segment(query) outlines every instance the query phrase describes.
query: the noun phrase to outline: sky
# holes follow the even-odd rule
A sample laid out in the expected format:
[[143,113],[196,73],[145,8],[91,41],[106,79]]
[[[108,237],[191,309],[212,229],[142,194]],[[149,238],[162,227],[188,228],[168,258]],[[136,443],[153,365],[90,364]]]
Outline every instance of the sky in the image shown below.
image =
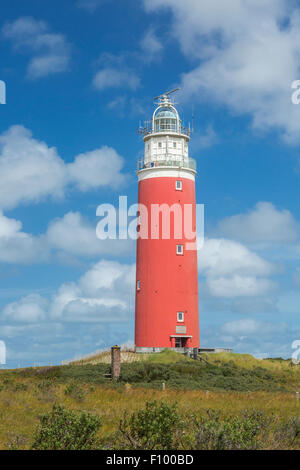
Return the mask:
[[257,357],[292,357],[294,341],[300,340],[300,218],[299,195],[300,171],[300,106],[292,102],[292,83],[300,78],[300,7],[292,0],[139,0],[71,0],[44,2],[36,0],[2,0],[0,31],[0,79],[6,83],[6,105],[0,104],[0,341],[5,341],[8,367],[54,364],[117,344],[133,344],[134,338],[135,244],[134,240],[98,240],[96,234],[98,204],[109,203],[117,207],[120,194],[128,196],[128,205],[137,202],[136,163],[143,153],[143,142],[137,131],[139,123],[150,118],[153,111],[153,97],[175,87],[181,87],[175,98],[181,118],[187,124],[194,113],[194,130],[190,145],[190,155],[197,160],[196,198],[205,208],[205,244],[198,254],[200,335],[201,346],[231,348],[236,352],[253,354]]

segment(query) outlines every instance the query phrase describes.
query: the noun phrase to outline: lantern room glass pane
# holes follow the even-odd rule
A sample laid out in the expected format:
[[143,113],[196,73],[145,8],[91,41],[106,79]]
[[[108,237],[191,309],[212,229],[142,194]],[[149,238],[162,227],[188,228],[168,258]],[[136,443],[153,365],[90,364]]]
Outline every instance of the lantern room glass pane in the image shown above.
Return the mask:
[[178,131],[178,119],[175,111],[174,111],[170,108],[160,108],[156,114],[155,116],[154,123],[154,130],[155,132],[166,131],[170,130],[176,132]]

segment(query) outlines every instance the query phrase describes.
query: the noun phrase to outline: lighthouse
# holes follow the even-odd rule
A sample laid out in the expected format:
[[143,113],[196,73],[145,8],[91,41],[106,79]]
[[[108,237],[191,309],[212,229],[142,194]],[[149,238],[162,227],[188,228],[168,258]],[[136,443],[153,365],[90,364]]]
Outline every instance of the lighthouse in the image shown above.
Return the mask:
[[184,128],[171,95],[176,89],[156,97],[156,108],[150,121],[140,128],[145,147],[143,159],[138,162],[137,174],[138,178],[138,225],[136,270],[135,335],[135,352],[158,352],[168,347],[182,352],[186,348],[199,348],[198,276],[197,271],[196,207],[195,192],[196,162],[189,155],[190,129]]

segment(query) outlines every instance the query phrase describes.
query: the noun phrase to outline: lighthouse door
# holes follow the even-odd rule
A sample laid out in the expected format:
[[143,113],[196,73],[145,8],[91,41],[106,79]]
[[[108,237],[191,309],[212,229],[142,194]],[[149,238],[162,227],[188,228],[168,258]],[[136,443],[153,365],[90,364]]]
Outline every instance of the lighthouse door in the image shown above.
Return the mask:
[[187,338],[186,340],[186,338],[176,337],[175,340],[175,347],[177,348],[181,348],[186,347]]

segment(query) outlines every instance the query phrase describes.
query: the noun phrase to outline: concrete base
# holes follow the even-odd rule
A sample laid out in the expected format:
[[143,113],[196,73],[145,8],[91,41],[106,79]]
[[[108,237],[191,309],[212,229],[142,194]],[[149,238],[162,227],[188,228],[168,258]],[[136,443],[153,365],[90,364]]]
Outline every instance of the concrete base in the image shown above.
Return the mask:
[[[169,350],[188,355],[194,354],[194,349],[192,348],[168,348],[160,347],[162,348],[156,347],[135,347],[135,352],[139,354],[159,353],[165,350]],[[232,349],[218,348],[199,348],[197,353],[208,353],[206,354],[215,353],[225,352],[228,353],[232,353],[233,351]]]
[[159,353],[165,350],[171,350],[176,352],[183,353],[189,348],[175,348],[160,347],[162,348],[156,347],[136,347],[135,350],[136,353],[143,354],[143,353],[147,354],[152,353]]

